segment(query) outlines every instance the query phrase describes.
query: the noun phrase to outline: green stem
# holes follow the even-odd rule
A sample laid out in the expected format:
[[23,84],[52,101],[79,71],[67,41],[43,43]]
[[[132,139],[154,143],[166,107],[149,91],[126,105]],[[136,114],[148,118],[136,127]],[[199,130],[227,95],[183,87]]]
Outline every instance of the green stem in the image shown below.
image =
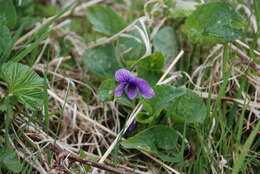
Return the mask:
[[47,72],[48,71],[46,66],[44,69],[44,108],[45,124],[45,129],[46,133],[48,133],[49,127],[49,120],[48,105],[48,87]]
[[9,133],[9,128],[11,124],[12,120],[13,113],[12,108],[12,106],[8,105],[7,106],[7,111],[5,117],[5,124],[4,122],[5,126],[5,146],[8,147],[10,146],[9,134],[8,131]]

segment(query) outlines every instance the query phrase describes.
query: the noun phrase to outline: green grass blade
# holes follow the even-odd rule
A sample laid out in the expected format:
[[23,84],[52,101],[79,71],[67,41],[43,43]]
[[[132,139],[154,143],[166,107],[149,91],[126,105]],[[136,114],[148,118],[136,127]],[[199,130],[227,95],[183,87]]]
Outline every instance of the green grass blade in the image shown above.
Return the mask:
[[234,162],[234,166],[231,174],[238,174],[240,170],[243,165],[243,163],[245,159],[249,152],[251,146],[257,134],[260,129],[260,121],[258,120],[256,127],[255,127],[246,141],[246,142],[243,147],[242,149],[244,150],[240,153],[240,154],[237,159],[238,160]]

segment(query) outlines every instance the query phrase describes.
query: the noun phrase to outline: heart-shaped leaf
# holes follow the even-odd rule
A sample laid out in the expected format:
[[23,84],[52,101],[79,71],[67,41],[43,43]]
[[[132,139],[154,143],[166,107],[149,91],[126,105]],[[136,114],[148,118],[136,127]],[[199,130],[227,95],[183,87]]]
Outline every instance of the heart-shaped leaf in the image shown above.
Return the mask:
[[18,158],[17,160],[16,154],[14,150],[10,148],[2,147],[0,150],[0,165],[10,170],[15,173],[17,173],[21,172],[22,168],[22,166],[19,160]]
[[150,152],[156,155],[162,159],[166,161],[170,161],[172,162],[176,161],[176,158],[165,153],[160,150],[167,151],[174,150],[177,142],[178,136],[175,129],[167,127],[163,125],[158,125],[144,130],[140,132],[134,136],[129,138],[121,143],[125,148],[132,149],[141,149],[145,151]]
[[135,30],[128,32],[123,34],[118,40],[117,45],[117,53],[120,58],[124,60],[123,61],[129,64],[141,58],[145,53],[146,48],[145,47],[143,40],[140,34],[140,33]]
[[167,62],[172,58],[174,58],[178,53],[180,48],[179,47],[179,42],[176,34],[172,27],[164,27],[157,33],[156,34],[153,39],[153,43],[155,50],[156,51],[161,52],[164,56]]
[[224,43],[235,40],[241,35],[244,22],[242,18],[231,4],[224,2],[214,2],[210,3],[207,3],[200,6],[188,17],[183,27],[183,31],[188,37],[188,38],[194,42],[207,44],[208,43],[214,44],[219,43]]
[[111,8],[107,6],[101,5],[97,5],[90,8],[88,8],[87,15],[88,20],[92,23],[93,27],[94,30],[96,31],[110,36],[115,34],[122,30],[125,26],[126,28],[126,23],[124,19],[120,16]]
[[173,87],[175,86],[167,85],[159,85],[154,88],[155,95],[154,97],[150,99],[146,99],[143,101],[144,105],[144,106],[148,112],[153,113],[159,113],[163,110],[161,109],[165,109],[171,105],[174,98],[184,95],[185,93],[186,92],[181,89]]
[[185,94],[175,98],[174,99],[169,107],[167,107],[167,115],[171,117],[173,120],[178,121],[189,123],[202,123],[205,119],[207,115],[207,109],[205,104],[202,98],[200,97],[192,91],[188,89],[181,89]]
[[206,106],[202,98],[197,95],[192,91],[190,89],[180,88],[176,88],[170,85],[159,85],[161,86],[156,86],[154,89],[155,93],[154,97],[148,100],[148,99],[143,100],[144,107],[148,113],[152,113],[156,115],[160,114],[161,110],[165,110],[167,115],[175,121],[179,122],[194,123],[202,123],[205,119],[207,115],[207,111]]
[[98,76],[108,78],[114,78],[114,75],[115,71],[119,69],[119,65],[116,59],[115,50],[112,44],[108,44],[106,45],[105,45],[90,49],[87,49],[85,53],[82,58],[83,58],[84,63],[88,70]]

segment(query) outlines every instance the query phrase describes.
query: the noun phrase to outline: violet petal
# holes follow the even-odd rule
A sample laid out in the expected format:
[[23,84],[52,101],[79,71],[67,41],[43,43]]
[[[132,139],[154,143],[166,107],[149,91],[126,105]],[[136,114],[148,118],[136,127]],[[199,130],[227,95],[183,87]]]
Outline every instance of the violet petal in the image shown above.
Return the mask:
[[136,84],[131,84],[131,82],[128,86],[127,93],[128,98],[133,99],[136,97],[137,93],[137,89],[135,85]]
[[136,124],[135,122],[131,124],[127,130],[130,132],[136,129],[137,125],[137,122]]
[[125,87],[126,87],[127,84],[125,83],[121,83],[123,84],[119,84],[115,90],[115,96],[121,96],[123,92]]
[[122,69],[120,69],[116,71],[115,76],[115,80],[118,82],[129,82],[133,77],[133,75],[128,70]]
[[140,78],[135,78],[131,81],[138,87],[141,97],[142,96],[145,98],[152,98],[154,96],[154,92],[152,88],[150,86],[148,82]]

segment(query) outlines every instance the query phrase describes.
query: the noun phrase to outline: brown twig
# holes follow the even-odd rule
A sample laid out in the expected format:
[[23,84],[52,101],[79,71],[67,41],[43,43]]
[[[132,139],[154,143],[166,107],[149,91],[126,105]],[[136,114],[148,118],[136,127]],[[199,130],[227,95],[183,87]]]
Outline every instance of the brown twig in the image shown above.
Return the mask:
[[[248,45],[239,40],[235,40],[236,43],[243,47],[247,49],[251,49]],[[258,56],[260,56],[260,52],[256,50],[251,50]]]
[[[244,100],[230,97],[223,97],[221,98],[223,101],[227,101],[236,103],[243,106],[245,103],[245,101]],[[203,98],[208,99],[208,98],[210,95],[212,100],[216,100],[218,95],[217,94],[213,94],[209,95],[209,93],[205,92],[197,91],[193,91]],[[251,101],[248,101],[249,111],[250,109],[254,109],[259,110],[260,108],[260,103]]]
[[[30,142],[34,142],[34,144],[37,144],[42,141],[47,140],[48,145],[43,148],[52,146],[59,147],[57,148],[64,152],[65,152],[70,155],[73,154],[73,155],[77,155],[75,151],[71,149],[69,149],[66,145],[68,144],[65,144],[59,141],[60,140],[55,140],[44,132],[45,131],[40,130],[40,132],[36,131],[37,130],[34,124],[31,123],[31,127],[26,129],[26,133],[24,134],[27,138],[31,140]],[[58,158],[54,164],[52,166],[51,172],[60,171],[66,172],[68,171],[63,171],[67,169],[60,165],[63,162],[59,160],[62,158],[60,157],[68,157],[63,155],[65,154],[63,153],[59,153]],[[118,163],[118,167],[122,169],[120,170],[132,171],[132,173],[139,174],[151,174],[151,173],[138,170],[139,169],[133,169],[125,165],[119,164]],[[84,151],[84,152],[87,156],[95,158],[99,158],[100,156],[93,154],[89,152]],[[112,163],[112,161],[108,159],[106,159],[105,163],[108,164]],[[21,123],[20,122],[18,127],[18,125],[15,127],[19,128],[19,127]],[[21,116],[16,118],[20,118],[21,120]],[[25,148],[25,146],[21,146],[24,148]],[[21,122],[24,123],[24,121]],[[25,158],[25,156],[22,157]],[[42,171],[39,169],[38,169],[38,170]],[[51,174],[50,171],[49,174]],[[54,173],[56,174],[58,172]],[[24,119],[23,117],[22,120]],[[17,137],[19,140],[18,136]]]
[[114,168],[105,164],[103,164],[86,159],[84,159],[80,157],[77,155],[71,153],[64,150],[63,150],[57,146],[52,144],[49,144],[48,148],[57,154],[62,154],[63,157],[66,157],[79,162],[94,167],[111,172],[117,174],[130,174],[134,172],[131,172],[125,171],[121,169]]
[[243,52],[234,45],[232,43],[231,48],[241,59],[243,63],[245,63],[259,74],[260,74],[260,66],[256,64],[251,60],[250,61],[250,57],[249,57]]

